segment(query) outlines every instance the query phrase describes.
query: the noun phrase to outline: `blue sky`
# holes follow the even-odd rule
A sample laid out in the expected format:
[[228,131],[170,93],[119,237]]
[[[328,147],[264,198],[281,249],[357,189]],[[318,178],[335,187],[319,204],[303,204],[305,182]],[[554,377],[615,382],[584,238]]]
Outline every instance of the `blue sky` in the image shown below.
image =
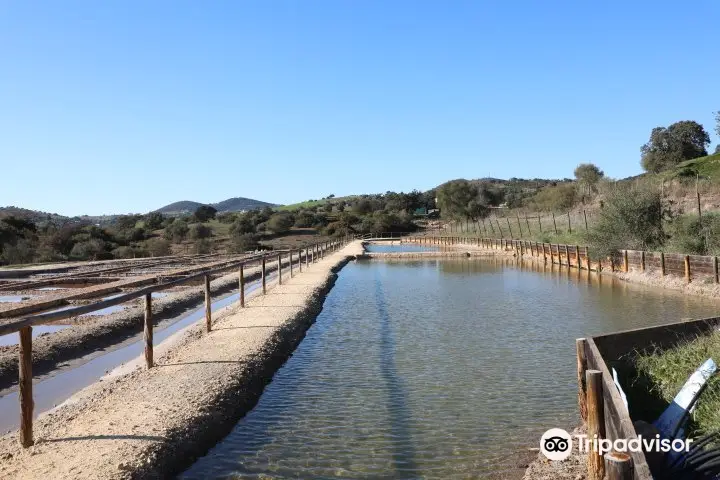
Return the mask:
[[712,111],[720,110],[717,30],[720,3],[714,0],[684,2],[646,1],[342,1],[67,1],[59,2],[3,2],[0,9],[0,203],[70,215],[145,212],[180,199],[214,202],[238,195],[283,204],[324,196],[431,188],[454,177],[570,177],[578,162],[594,162],[614,178],[640,173],[639,149],[655,126],[690,119],[702,122],[716,144]]

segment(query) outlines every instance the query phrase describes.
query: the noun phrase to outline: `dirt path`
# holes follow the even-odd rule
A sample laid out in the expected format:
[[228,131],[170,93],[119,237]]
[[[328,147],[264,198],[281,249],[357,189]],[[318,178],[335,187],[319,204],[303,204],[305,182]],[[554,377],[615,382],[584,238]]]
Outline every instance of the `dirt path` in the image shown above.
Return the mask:
[[151,370],[137,369],[126,375],[112,376],[87,388],[53,411],[39,417],[35,423],[36,445],[24,450],[18,444],[16,432],[0,438],[0,478],[159,478],[179,473],[231,430],[238,418],[254,406],[265,385],[297,345],[321,308],[325,295],[335,280],[335,271],[351,257],[363,253],[359,242],[354,242],[338,252],[329,255],[291,279],[286,276],[283,285],[272,288],[266,296],[254,295],[244,310],[234,305],[215,318],[213,332],[205,333],[200,324],[189,330],[179,343],[157,359],[157,366]]

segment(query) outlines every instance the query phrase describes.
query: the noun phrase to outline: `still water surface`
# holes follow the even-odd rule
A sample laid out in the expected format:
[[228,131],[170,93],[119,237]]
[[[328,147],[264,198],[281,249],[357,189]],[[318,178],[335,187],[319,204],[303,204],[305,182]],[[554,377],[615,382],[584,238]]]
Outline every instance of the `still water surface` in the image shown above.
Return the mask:
[[517,454],[535,446],[541,434],[550,427],[570,427],[577,424],[574,341],[578,337],[676,321],[680,318],[710,316],[719,311],[717,302],[627,284],[581,272],[530,266],[499,259],[444,260],[407,262],[356,262],[343,268],[317,320],[288,362],[279,370],[254,409],[239,422],[229,436],[182,475],[187,479],[227,477],[257,478],[506,478],[517,461]]
[[417,252],[440,251],[439,247],[422,245],[411,243],[385,243],[381,244],[377,243],[369,243],[365,245],[365,251],[373,253],[383,253],[406,252]]

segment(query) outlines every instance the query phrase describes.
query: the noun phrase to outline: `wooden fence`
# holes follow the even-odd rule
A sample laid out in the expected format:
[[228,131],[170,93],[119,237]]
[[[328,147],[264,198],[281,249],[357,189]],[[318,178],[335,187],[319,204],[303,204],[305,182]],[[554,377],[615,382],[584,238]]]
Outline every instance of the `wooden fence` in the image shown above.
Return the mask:
[[605,271],[616,272],[629,272],[633,271],[681,277],[688,283],[694,280],[704,280],[715,283],[720,283],[718,267],[718,257],[632,250],[622,250],[618,257],[592,258],[589,246],[544,243],[524,240],[451,236],[415,236],[411,238],[413,242],[431,245],[470,245],[482,248],[514,252],[519,256],[527,256],[542,258],[546,262],[599,272]]
[[33,445],[33,413],[34,407],[32,381],[32,326],[69,318],[123,303],[142,297],[144,301],[144,325],[145,359],[147,368],[153,368],[152,293],[168,289],[191,282],[203,279],[205,291],[205,325],[208,332],[212,329],[210,281],[210,276],[238,269],[239,300],[240,308],[245,306],[245,288],[244,267],[251,263],[259,263],[261,268],[262,294],[266,294],[266,264],[268,260],[277,260],[278,283],[282,285],[282,273],[283,257],[286,257],[290,267],[290,276],[294,274],[293,263],[296,263],[301,273],[304,259],[305,267],[323,257],[327,252],[333,252],[355,237],[347,236],[342,239],[314,244],[303,249],[287,250],[262,254],[189,275],[173,281],[152,285],[105,300],[64,310],[35,315],[0,324],[0,336],[15,333],[19,333],[19,397],[21,414],[20,423],[20,441],[24,448]]

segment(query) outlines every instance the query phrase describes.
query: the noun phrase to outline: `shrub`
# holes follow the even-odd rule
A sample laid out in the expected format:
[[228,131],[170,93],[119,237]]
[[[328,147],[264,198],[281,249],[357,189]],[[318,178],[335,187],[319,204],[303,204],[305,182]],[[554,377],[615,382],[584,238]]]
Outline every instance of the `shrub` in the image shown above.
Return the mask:
[[535,204],[535,208],[539,210],[551,211],[564,210],[568,210],[573,207],[578,200],[577,191],[574,184],[570,183],[563,183],[556,186],[548,187],[544,188],[533,197],[530,201]]
[[193,215],[194,219],[202,223],[215,218],[217,211],[214,207],[207,205],[200,205],[195,211]]
[[145,248],[151,256],[166,256],[171,254],[170,242],[164,239],[158,238],[150,238],[145,243]]
[[182,242],[187,236],[189,231],[189,227],[185,221],[176,220],[165,228],[164,234],[164,238],[172,241],[176,243]]
[[241,253],[246,251],[255,250],[259,248],[258,237],[253,234],[243,234],[239,235],[232,236],[230,247],[230,251],[234,253]]
[[206,225],[202,224],[194,224],[190,229],[190,238],[195,240],[204,239],[208,238],[212,236],[213,232],[212,228]]
[[111,251],[114,258],[119,259],[123,259],[134,258],[136,254],[135,250],[131,247],[127,246],[121,246]]
[[276,234],[280,234],[288,232],[295,222],[293,215],[288,213],[277,213],[273,214],[267,222],[267,228]]
[[670,235],[670,239],[667,243],[667,249],[670,251],[689,254],[704,255],[717,255],[720,251],[720,214],[714,213],[705,213],[700,219],[697,215],[691,214],[681,215],[676,217],[669,223],[668,230]]
[[658,191],[641,188],[632,188],[624,187],[616,190],[608,195],[593,227],[587,234],[587,238],[594,252],[604,256],[614,254],[622,249],[649,250],[657,249],[663,245],[666,239],[666,235],[663,229],[663,221],[668,215]]

